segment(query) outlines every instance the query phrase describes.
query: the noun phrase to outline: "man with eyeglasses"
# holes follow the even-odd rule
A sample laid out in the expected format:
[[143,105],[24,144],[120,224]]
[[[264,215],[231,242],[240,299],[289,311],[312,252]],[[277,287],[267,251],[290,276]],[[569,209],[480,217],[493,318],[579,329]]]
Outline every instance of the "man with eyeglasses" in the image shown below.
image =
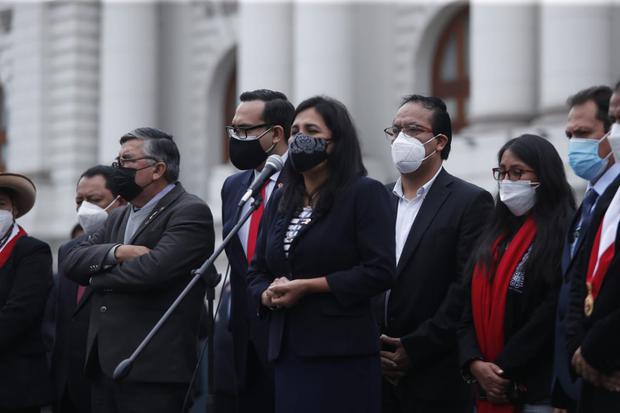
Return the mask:
[[158,412],[165,413],[182,411],[189,385],[197,360],[198,335],[204,310],[204,285],[198,283],[189,293],[136,360],[127,377],[118,382],[112,379],[115,368],[135,350],[192,277],[191,270],[199,267],[214,251],[214,232],[212,216],[207,205],[197,197],[186,192],[178,181],[180,162],[179,152],[171,135],[154,128],[138,128],[124,135],[120,140],[121,147],[115,166],[117,172],[113,178],[116,191],[130,203],[111,212],[104,225],[66,255],[63,265],[65,275],[79,284],[92,287],[91,312],[87,343],[85,369],[92,382],[92,412],[97,413]]
[[[224,316],[230,316],[230,329],[233,341],[236,382],[231,384],[217,379],[222,376],[216,362],[216,412],[259,412],[272,413],[274,409],[273,369],[267,364],[267,321],[258,319],[256,313],[259,303],[251,302],[247,292],[246,273],[253,256],[259,226],[265,205],[281,180],[281,175],[276,172],[262,189],[263,204],[241,228],[225,249],[230,267],[230,287],[231,301],[230,312],[223,308]],[[237,221],[250,207],[248,202],[240,212],[237,205],[256,175],[261,171],[269,154],[277,154],[286,158],[294,108],[283,93],[265,89],[243,92],[231,123],[227,128],[229,139],[229,151],[231,162],[241,171],[227,178],[222,188],[222,209],[223,237],[227,236]],[[216,336],[225,333],[216,329]]]
[[560,412],[574,412],[579,410],[577,406],[581,397],[582,382],[572,374],[570,366],[575,348],[569,350],[571,340],[570,321],[568,315],[572,284],[578,268],[579,256],[582,252],[588,232],[592,230],[593,218],[604,214],[620,183],[620,166],[615,160],[608,139],[608,135],[612,122],[610,118],[609,106],[613,91],[608,86],[595,86],[580,91],[568,99],[569,112],[565,135],[569,138],[569,163],[575,174],[587,181],[587,189],[581,205],[577,211],[565,240],[562,268],[563,280],[559,295],[556,319],[554,363],[554,374],[552,386],[552,404]]
[[450,116],[442,99],[411,94],[405,97],[390,127],[385,130],[395,166],[400,173],[399,180],[387,188],[393,195],[394,213],[396,217],[396,279],[393,287],[381,300],[379,317],[382,330],[383,412],[405,413],[470,412],[473,407],[470,392],[461,375],[457,351],[456,331],[460,323],[466,292],[466,285],[463,281],[466,262],[493,206],[492,196],[486,191],[451,175],[443,167],[443,161],[448,158],[452,136]]

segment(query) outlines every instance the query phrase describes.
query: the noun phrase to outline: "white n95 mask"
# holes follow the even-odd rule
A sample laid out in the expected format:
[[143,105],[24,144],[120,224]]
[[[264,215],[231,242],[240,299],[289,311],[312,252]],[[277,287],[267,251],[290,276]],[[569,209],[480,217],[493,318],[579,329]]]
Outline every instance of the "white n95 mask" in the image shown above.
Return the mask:
[[392,143],[391,148],[393,162],[400,173],[405,174],[411,173],[415,171],[419,168],[423,161],[427,159],[436,153],[436,151],[425,157],[425,150],[424,145],[436,139],[436,135],[424,143],[421,142],[417,139],[407,135],[401,131]]
[[104,208],[102,208],[94,204],[87,201],[83,201],[77,211],[78,222],[87,234],[92,234],[104,225],[108,217],[107,211],[121,196],[117,196],[113,201]]
[[608,137],[608,141],[612,150],[613,155],[616,163],[620,163],[620,123],[613,123]]

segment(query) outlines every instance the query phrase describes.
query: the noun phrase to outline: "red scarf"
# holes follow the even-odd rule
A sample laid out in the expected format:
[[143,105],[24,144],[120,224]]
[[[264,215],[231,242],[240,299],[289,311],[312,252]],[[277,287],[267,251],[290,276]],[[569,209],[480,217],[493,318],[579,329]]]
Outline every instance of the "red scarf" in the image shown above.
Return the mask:
[[599,252],[603,227],[603,222],[601,222],[592,248],[588,268],[586,279],[586,283],[591,285],[591,293],[594,301],[596,300],[602,284],[605,278],[608,269],[615,255],[615,244],[611,243],[599,257]]
[[9,239],[2,250],[0,252],[0,268],[4,267],[4,266],[11,255],[15,245],[18,239],[22,237],[27,235],[23,228],[18,227],[18,233],[14,237]]
[[[473,320],[478,344],[485,360],[495,361],[502,351],[504,344],[504,319],[507,293],[510,281],[520,261],[534,240],[537,230],[533,217],[529,217],[514,236],[501,258],[497,261],[498,253],[497,249],[504,236],[500,236],[493,244],[493,252],[494,262],[492,267],[495,271],[494,277],[489,281],[487,267],[481,263],[476,264],[473,272],[471,293]],[[516,412],[517,408],[512,405],[497,405],[481,400],[477,400],[477,413],[509,413]]]
[[584,312],[586,316],[590,317],[595,307],[595,302],[616,252],[615,243],[617,237],[620,220],[620,191],[615,194],[608,207],[598,228],[592,249],[591,248],[586,277],[587,296],[584,301]]

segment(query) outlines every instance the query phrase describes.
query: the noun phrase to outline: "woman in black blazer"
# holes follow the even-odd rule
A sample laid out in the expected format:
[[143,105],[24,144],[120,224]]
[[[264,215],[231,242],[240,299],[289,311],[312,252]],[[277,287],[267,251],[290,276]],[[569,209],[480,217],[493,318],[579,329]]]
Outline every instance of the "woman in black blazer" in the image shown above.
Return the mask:
[[507,142],[500,150],[498,156],[499,167],[493,169],[495,179],[499,180],[499,195],[494,212],[473,253],[470,266],[472,272],[470,296],[464,315],[464,325],[459,334],[459,347],[464,376],[476,384],[478,413],[523,411],[551,412],[550,397],[555,309],[560,280],[563,240],[575,207],[571,189],[566,179],[562,162],[553,145],[543,138],[533,135],[523,135]]
[[389,196],[382,184],[366,177],[358,139],[349,114],[341,103],[326,97],[313,97],[297,106],[285,169],[285,186],[275,192],[263,219],[254,259],[249,272],[249,290],[260,304],[259,315],[270,317],[268,358],[275,363],[275,390],[276,412],[380,412],[380,378],[379,333],[371,306],[370,298],[390,288],[395,269],[394,222]]
[[46,357],[46,348],[41,334],[42,320],[46,302],[52,283],[52,260],[49,245],[27,235],[23,228],[15,223],[15,219],[21,217],[31,209],[35,201],[36,191],[33,183],[25,176],[7,173],[0,173],[0,413],[5,412],[27,413],[40,411],[40,407],[51,402],[51,383]]

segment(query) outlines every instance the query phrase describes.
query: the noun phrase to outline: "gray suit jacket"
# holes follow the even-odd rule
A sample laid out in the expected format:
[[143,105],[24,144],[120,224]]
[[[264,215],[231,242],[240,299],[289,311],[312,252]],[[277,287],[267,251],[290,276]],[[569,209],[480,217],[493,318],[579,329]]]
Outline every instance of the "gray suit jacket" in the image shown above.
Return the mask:
[[[110,267],[105,265],[106,257],[113,246],[123,242],[130,206],[114,210],[110,215],[105,226],[69,253],[63,263],[63,270],[67,277],[83,285],[91,285],[93,292],[86,355],[86,371],[92,373],[98,362],[103,373],[111,377],[117,364],[130,355],[191,278],[191,270],[200,266],[213,252],[214,244],[213,218],[207,205],[196,196],[187,193],[178,182],[176,187],[161,200],[132,237],[131,244],[145,246],[153,250],[148,254]],[[186,383],[190,380],[196,361],[199,328],[204,307],[204,284],[198,283],[138,358],[126,380],[145,382]]]

